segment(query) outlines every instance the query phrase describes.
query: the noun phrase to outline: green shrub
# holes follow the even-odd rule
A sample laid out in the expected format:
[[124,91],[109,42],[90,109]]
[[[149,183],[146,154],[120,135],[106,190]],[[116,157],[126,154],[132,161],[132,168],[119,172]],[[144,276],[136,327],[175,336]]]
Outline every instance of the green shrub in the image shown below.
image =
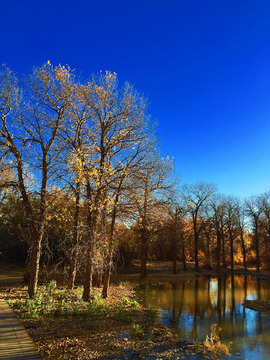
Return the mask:
[[138,324],[134,324],[134,322],[131,326],[131,329],[130,334],[132,338],[142,338],[143,334],[143,332],[141,326]]
[[130,303],[132,307],[136,309],[140,307],[140,306],[138,302],[134,300],[135,301],[131,301]]
[[129,305],[130,303],[130,302],[127,297],[124,297],[121,303],[123,305]]
[[109,311],[109,305],[106,303],[104,301],[101,297],[100,295],[94,295],[88,307],[87,314],[89,316],[94,316],[92,317],[98,316],[107,315]]
[[121,305],[119,305],[117,309],[118,310],[116,314],[112,317],[116,320],[127,324],[131,324],[134,320],[132,315],[131,312],[130,312]]
[[48,297],[45,301],[43,307],[42,313],[45,315],[52,315],[55,309],[56,305],[54,300],[53,297]]
[[82,299],[83,291],[83,286],[81,286],[77,287],[74,291],[74,294],[77,300],[81,300]]
[[13,308],[13,304],[10,299],[7,299],[6,301],[10,308]]
[[147,339],[148,341],[152,341],[152,343],[155,339],[155,335],[153,330],[150,330],[147,335]]
[[80,303],[77,302],[76,304],[75,302],[72,310],[72,316],[79,316],[81,313],[81,308]]
[[71,296],[72,292],[70,289],[65,289],[64,292],[63,290],[59,296],[59,300],[69,300]]
[[201,352],[202,350],[202,342],[197,340],[195,341],[193,341],[192,352],[196,354]]
[[54,295],[55,292],[57,287],[57,283],[56,280],[51,280],[47,286],[48,293],[51,295]]
[[157,316],[158,318],[157,312],[153,310],[150,307],[149,309],[146,313],[146,320],[149,322],[156,322],[157,320]]
[[21,305],[20,312],[22,317],[25,318],[36,318],[40,315],[43,314],[44,306],[43,301],[44,299],[43,294],[38,292],[33,298],[30,298],[28,293],[26,296],[26,301]]

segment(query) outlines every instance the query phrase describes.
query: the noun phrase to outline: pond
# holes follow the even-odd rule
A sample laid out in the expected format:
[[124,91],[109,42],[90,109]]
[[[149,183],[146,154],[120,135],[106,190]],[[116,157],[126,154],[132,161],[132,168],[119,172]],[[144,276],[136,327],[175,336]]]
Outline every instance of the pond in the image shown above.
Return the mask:
[[192,342],[197,340],[201,341],[205,340],[206,334],[210,334],[211,325],[217,323],[218,327],[222,328],[220,335],[222,341],[227,343],[232,342],[230,349],[231,355],[230,359],[253,360],[262,359],[270,359],[270,320],[256,311],[244,308],[242,304],[245,299],[250,300],[270,300],[270,283],[251,276],[243,275],[225,275],[220,281],[215,277],[210,277],[200,276],[195,280],[178,283],[167,283],[140,285],[137,289],[136,296],[139,303],[146,307],[150,307],[160,309],[160,320],[174,331],[178,335],[180,340],[186,340]]

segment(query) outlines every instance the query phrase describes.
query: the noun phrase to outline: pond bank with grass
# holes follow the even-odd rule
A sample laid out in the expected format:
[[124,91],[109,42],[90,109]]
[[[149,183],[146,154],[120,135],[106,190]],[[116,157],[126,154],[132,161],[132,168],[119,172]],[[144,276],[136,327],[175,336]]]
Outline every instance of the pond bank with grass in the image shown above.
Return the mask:
[[[139,282],[138,266],[133,264],[132,269],[113,276],[108,299],[104,300],[101,297],[101,289],[94,288],[92,302],[84,303],[81,299],[82,287],[78,286],[71,292],[65,289],[64,284],[43,280],[44,285],[40,286],[37,295],[32,299],[27,298],[27,287],[22,283],[23,273],[19,282],[18,270],[14,278],[11,271],[5,272],[5,283],[1,290],[1,294],[20,317],[37,346],[44,359],[139,359],[143,358],[150,359],[162,358],[173,359],[182,358],[195,359],[196,355],[191,354],[199,353],[201,357],[203,352],[219,351],[223,345],[218,337],[209,335],[207,343],[206,336],[209,331],[200,331],[199,340],[191,340],[183,336],[177,335],[172,327],[173,321],[167,324],[161,321],[162,316],[159,305],[149,308],[147,304],[140,303],[135,296],[134,288],[139,284],[144,285],[150,283],[161,284],[169,281],[172,284],[182,284],[198,279],[198,274],[190,270],[175,275],[171,274],[171,263],[151,263],[149,267],[149,275],[146,281]],[[8,279],[9,275],[12,282],[8,287]]]
[[109,298],[104,301],[101,297],[101,290],[95,288],[91,303],[84,303],[81,298],[83,287],[78,287],[72,292],[63,288],[57,288],[56,281],[50,281],[47,286],[41,286],[33,299],[28,298],[26,286],[20,285],[11,288],[1,289],[1,294],[21,319],[24,325],[37,346],[44,359],[89,359],[130,358],[130,354],[140,354],[145,357],[153,353],[158,354],[158,351],[166,354],[167,359],[177,354],[184,354],[180,351],[188,344],[177,341],[169,329],[157,322],[158,314],[156,310],[142,308],[133,298],[134,292],[132,286],[128,283],[122,283],[111,286]]

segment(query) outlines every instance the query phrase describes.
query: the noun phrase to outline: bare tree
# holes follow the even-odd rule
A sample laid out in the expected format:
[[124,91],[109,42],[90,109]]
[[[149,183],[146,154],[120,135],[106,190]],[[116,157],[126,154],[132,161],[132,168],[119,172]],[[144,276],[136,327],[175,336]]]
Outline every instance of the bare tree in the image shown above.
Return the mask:
[[[54,68],[48,63],[39,68],[35,68],[32,73],[26,79],[24,83],[24,103],[20,102],[20,90],[14,75],[8,68],[1,74],[0,85],[1,108],[0,113],[1,120],[0,131],[0,140],[7,153],[12,160],[16,170],[18,187],[20,192],[29,224],[28,231],[32,248],[29,285],[28,290],[30,297],[36,293],[42,242],[46,222],[47,210],[47,201],[48,187],[53,174],[53,160],[57,155],[57,134],[62,123],[65,120],[69,97],[68,87],[70,71],[60,66]],[[38,200],[38,207],[32,199],[34,195]],[[34,180],[32,185],[29,174]]]
[[211,218],[214,230],[216,237],[216,256],[217,266],[218,278],[221,279],[221,267],[220,263],[221,245],[222,235],[224,230],[225,224],[225,204],[226,202],[224,197],[225,196],[217,195],[212,199],[211,203],[212,211],[212,218]]
[[147,265],[149,242],[151,238],[157,229],[157,225],[159,222],[160,216],[159,212],[165,209],[165,201],[164,197],[174,186],[171,175],[172,175],[172,163],[169,158],[163,159],[158,157],[158,154],[153,154],[152,157],[147,157],[145,165],[132,178],[133,183],[132,188],[130,191],[130,196],[134,205],[135,215],[137,218],[137,228],[140,233],[141,247],[141,269],[140,278],[143,279],[147,277]]
[[[108,283],[112,257],[113,235],[118,204],[123,185],[128,177],[135,171],[136,166],[143,158],[141,154],[151,145],[151,130],[148,125],[147,106],[145,99],[134,90],[129,84],[125,84],[123,88],[119,90],[116,74],[107,72],[98,76],[93,76],[86,85],[78,84],[73,88],[76,94],[75,103],[71,105],[71,130],[65,130],[65,136],[72,146],[71,160],[72,166],[76,163],[76,183],[80,182],[84,187],[84,196],[86,207],[87,249],[83,299],[89,301],[91,294],[93,267],[95,255],[95,247],[101,242],[104,246],[106,267],[103,297],[107,296]],[[109,232],[107,227],[109,210],[112,210],[111,224]],[[101,234],[98,229],[100,223]]]
[[260,208],[262,212],[261,217],[260,224],[262,228],[265,232],[264,240],[265,244],[265,248],[266,260],[268,264],[269,267],[270,263],[269,246],[270,230],[270,193],[269,191],[260,195]]
[[258,196],[251,196],[251,197],[245,200],[245,212],[246,214],[249,218],[254,232],[254,236],[256,252],[256,266],[257,272],[260,272],[260,259],[259,238],[259,230],[260,222],[262,217],[263,209],[261,205],[261,198]]
[[239,234],[239,225],[240,207],[239,200],[230,196],[226,198],[225,204],[225,208],[226,226],[228,230],[228,232],[230,243],[230,248],[231,266],[231,270],[234,271],[234,243]]
[[186,271],[187,269],[186,265],[185,246],[187,235],[187,231],[185,217],[185,212],[180,203],[176,202],[180,195],[173,193],[171,199],[168,199],[167,211],[168,211],[169,218],[167,221],[167,229],[165,225],[165,231],[170,230],[169,235],[171,239],[172,252],[173,262],[173,273],[176,274],[177,272],[177,256],[181,251],[182,256],[183,266],[183,270]]
[[199,182],[191,185],[184,185],[182,188],[181,195],[180,195],[185,207],[187,213],[191,217],[193,226],[194,238],[194,243],[195,265],[195,271],[199,271],[198,251],[199,241],[199,235],[202,229],[203,219],[203,210],[205,205],[207,201],[211,199],[214,194],[216,190],[216,186],[210,183]]
[[245,238],[247,233],[246,228],[246,219],[244,205],[242,202],[240,205],[239,211],[238,222],[238,227],[240,234],[241,244],[242,248],[243,260],[244,269],[246,270],[247,269],[246,260],[246,249]]

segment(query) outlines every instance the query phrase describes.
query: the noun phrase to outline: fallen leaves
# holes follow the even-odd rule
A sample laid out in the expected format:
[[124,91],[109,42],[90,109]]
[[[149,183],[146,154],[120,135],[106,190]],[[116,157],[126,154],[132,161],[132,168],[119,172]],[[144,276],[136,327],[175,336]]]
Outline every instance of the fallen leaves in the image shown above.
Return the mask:
[[[120,284],[119,286],[113,285],[110,288],[110,293],[108,299],[104,300],[104,304],[108,304],[109,312],[88,316],[83,312],[59,317],[50,317],[40,316],[36,319],[22,319],[23,323],[39,350],[44,359],[118,359],[124,359],[130,357],[130,354],[138,354],[146,359],[154,353],[156,358],[177,358],[181,352],[183,345],[174,340],[172,334],[169,329],[164,326],[157,323],[154,311],[142,308],[132,300],[133,292],[131,285],[127,284]],[[15,312],[19,313],[19,304],[25,297],[27,292],[27,288],[21,285],[10,289],[3,290],[1,294],[10,302]],[[132,324],[137,326],[140,331],[138,337],[132,337]],[[99,295],[100,289],[95,289],[95,293]],[[57,290],[55,296],[59,296],[59,291]]]

